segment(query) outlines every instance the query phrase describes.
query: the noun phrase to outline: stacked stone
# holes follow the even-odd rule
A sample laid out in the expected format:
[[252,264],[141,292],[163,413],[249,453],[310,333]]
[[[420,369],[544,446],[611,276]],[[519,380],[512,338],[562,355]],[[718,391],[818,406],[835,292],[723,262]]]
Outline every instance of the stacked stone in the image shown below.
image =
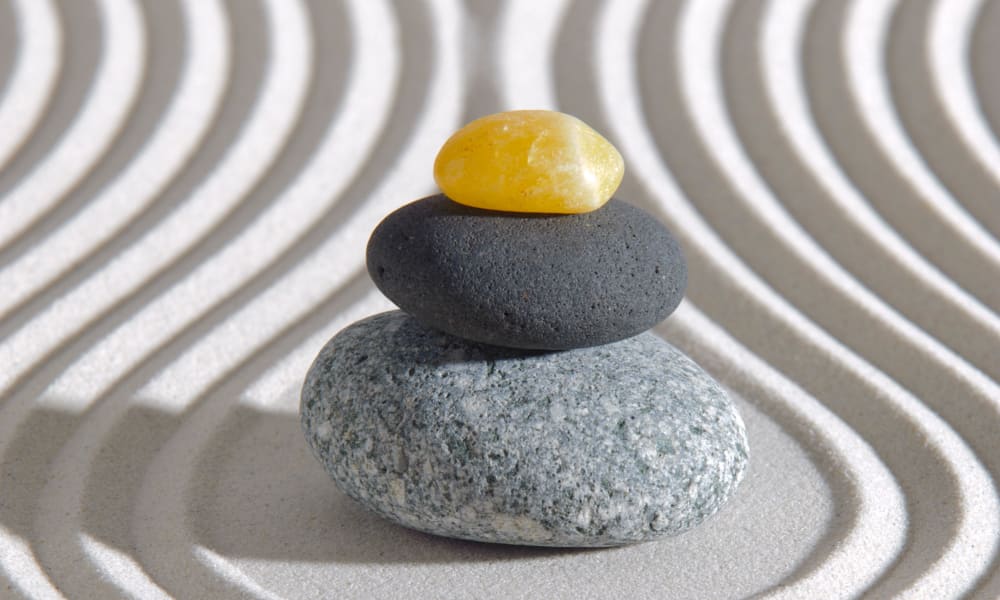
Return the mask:
[[303,389],[301,417],[309,445],[343,491],[372,510],[404,526],[451,537],[514,544],[587,547],[619,545],[686,531],[717,511],[741,481],[749,455],[743,423],[724,390],[689,358],[648,330],[669,315],[682,300],[687,268],[677,240],[655,219],[637,207],[612,198],[625,168],[615,147],[575,117],[547,111],[513,111],[475,120],[447,141],[435,162],[435,177],[445,194],[418,200],[389,215],[372,234],[367,251],[368,271],[379,289],[402,309],[370,317],[343,330],[324,347],[310,370]]

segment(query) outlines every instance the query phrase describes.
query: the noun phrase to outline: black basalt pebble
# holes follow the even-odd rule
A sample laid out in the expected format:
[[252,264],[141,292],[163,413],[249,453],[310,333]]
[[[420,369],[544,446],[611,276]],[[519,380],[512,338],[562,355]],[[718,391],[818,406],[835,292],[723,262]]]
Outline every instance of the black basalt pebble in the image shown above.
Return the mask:
[[595,212],[572,215],[544,215],[487,211],[460,205],[439,194],[406,205],[387,216],[374,231],[367,246],[367,269],[378,288],[402,309],[430,327],[473,341],[514,348],[559,350],[599,345],[625,339],[647,330],[668,316],[680,303],[686,286],[687,266],[677,241],[654,217],[636,207],[614,198]]

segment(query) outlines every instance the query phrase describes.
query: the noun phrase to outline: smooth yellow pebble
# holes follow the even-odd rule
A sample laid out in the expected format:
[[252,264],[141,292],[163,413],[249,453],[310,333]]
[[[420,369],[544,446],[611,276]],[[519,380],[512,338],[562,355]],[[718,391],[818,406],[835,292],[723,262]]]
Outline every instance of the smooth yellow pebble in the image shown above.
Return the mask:
[[494,114],[475,120],[459,130],[447,140],[437,155],[434,166],[434,177],[443,193],[455,202],[482,209],[519,212],[568,214],[590,212],[605,204],[620,185],[624,172],[624,159],[611,143],[579,119],[559,112],[539,110],[521,110]]

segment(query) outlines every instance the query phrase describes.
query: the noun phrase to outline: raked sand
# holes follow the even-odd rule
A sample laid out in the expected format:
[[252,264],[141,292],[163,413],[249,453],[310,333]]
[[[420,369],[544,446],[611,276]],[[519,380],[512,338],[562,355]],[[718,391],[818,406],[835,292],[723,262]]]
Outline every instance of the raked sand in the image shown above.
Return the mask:
[[[0,597],[352,598],[445,597],[517,598],[954,597],[1000,597],[1000,165],[1000,3],[983,0],[560,1],[216,0],[6,0],[0,11]],[[725,384],[745,417],[752,458],[746,478],[731,502],[705,524],[676,538],[610,550],[568,551],[485,545],[423,535],[383,521],[340,494],[306,447],[298,422],[298,395],[307,367],[327,339],[351,322],[390,308],[364,272],[365,241],[379,219],[406,202],[433,193],[432,160],[443,141],[461,125],[483,114],[515,108],[552,108],[579,116],[622,150],[627,174],[618,195],[650,211],[678,236],[689,263],[688,297],[658,331]]]

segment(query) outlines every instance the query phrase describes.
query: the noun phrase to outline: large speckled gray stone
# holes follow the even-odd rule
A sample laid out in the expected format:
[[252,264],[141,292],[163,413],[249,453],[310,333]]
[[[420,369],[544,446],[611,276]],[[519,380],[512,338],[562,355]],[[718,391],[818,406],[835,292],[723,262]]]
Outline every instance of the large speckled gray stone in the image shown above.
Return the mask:
[[744,426],[734,406],[716,382],[682,353],[649,332],[611,345],[553,353],[534,353],[480,345],[427,328],[403,312],[393,311],[362,320],[343,330],[324,347],[309,372],[302,393],[301,420],[309,445],[338,485],[348,495],[383,516],[402,525],[435,534],[482,541],[544,546],[607,546],[642,541],[686,531],[717,511],[741,481],[748,455]]
[[452,334],[483,343],[527,349],[567,349],[611,343],[646,331],[667,317],[679,304],[686,286],[686,263],[679,245],[663,225],[645,211],[614,198],[594,212],[572,215],[545,215],[489,211],[463,206],[440,195],[413,202],[388,215],[372,234],[367,249],[367,267],[373,281],[390,300],[422,322]]

